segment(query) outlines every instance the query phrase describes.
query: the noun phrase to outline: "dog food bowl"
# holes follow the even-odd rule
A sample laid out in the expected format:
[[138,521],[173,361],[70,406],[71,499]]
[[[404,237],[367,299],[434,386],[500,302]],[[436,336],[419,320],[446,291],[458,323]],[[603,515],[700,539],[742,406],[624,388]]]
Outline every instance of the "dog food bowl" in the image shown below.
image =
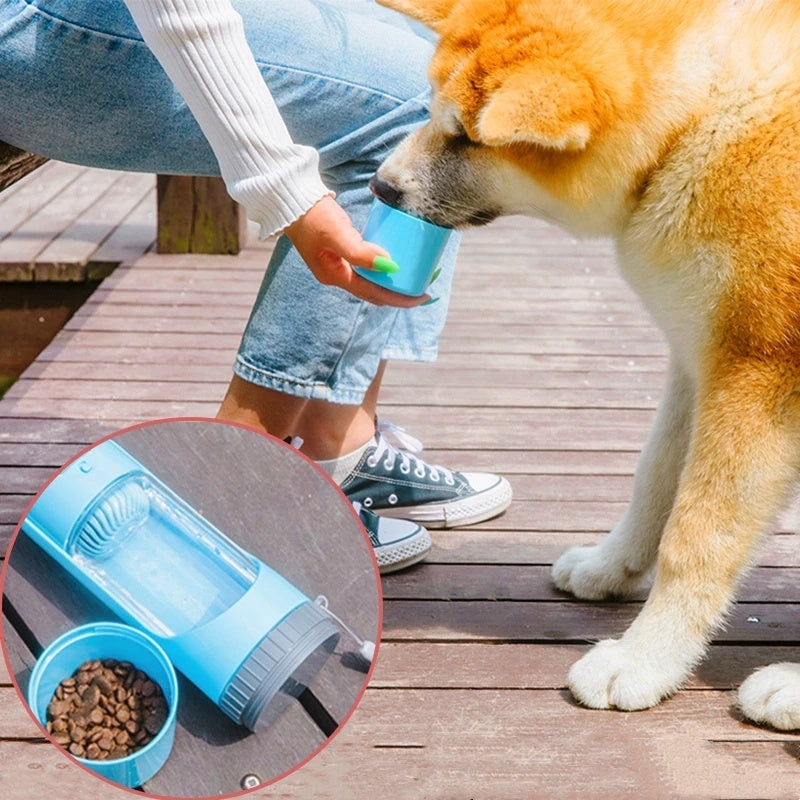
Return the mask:
[[387,251],[394,262],[400,267],[394,274],[373,270],[356,268],[357,273],[376,284],[404,295],[417,296],[423,295],[432,280],[440,258],[449,238],[453,231],[390,206],[375,198],[362,234],[364,239],[379,245]]
[[110,622],[98,622],[72,629],[55,640],[47,647],[37,661],[31,674],[27,694],[29,706],[43,727],[47,720],[47,708],[59,683],[70,676],[86,661],[112,659],[133,664],[161,688],[168,707],[168,713],[164,724],[152,740],[142,748],[125,757],[112,760],[96,760],[72,756],[80,763],[104,778],[130,788],[138,787],[156,774],[166,761],[172,748],[175,733],[178,696],[178,685],[175,670],[161,647],[147,635],[129,626]]

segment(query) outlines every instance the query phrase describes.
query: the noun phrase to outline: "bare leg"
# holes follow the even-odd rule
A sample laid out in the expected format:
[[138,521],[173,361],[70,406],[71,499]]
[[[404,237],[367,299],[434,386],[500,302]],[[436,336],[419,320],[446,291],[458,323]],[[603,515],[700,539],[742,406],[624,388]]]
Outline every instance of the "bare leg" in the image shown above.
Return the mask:
[[307,399],[264,388],[234,376],[217,415],[221,419],[245,424],[280,438],[298,436],[303,439],[302,451],[309,457],[316,460],[332,459],[356,449],[367,442],[375,433],[374,421],[380,385],[385,366],[383,361],[361,405],[346,405]]
[[305,440],[301,450],[309,457],[316,460],[332,459],[353,451],[366,443],[375,433],[375,418],[380,387],[385,368],[385,362],[381,362],[377,373],[366,393],[360,406],[334,404],[323,401],[313,400],[307,402],[296,425],[296,435]]
[[306,399],[264,388],[244,380],[234,375],[230,383],[225,397],[217,413],[218,419],[244,424],[282,439],[293,434],[298,419],[307,401]]

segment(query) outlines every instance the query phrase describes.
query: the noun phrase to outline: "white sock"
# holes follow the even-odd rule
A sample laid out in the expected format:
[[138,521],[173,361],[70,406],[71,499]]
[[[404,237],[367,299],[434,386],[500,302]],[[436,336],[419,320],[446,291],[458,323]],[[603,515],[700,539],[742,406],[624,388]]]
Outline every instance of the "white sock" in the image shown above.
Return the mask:
[[319,467],[329,474],[334,482],[339,486],[350,475],[367,449],[375,445],[375,439],[371,438],[363,445],[357,449],[349,453],[337,458],[328,460],[320,460],[315,462]]

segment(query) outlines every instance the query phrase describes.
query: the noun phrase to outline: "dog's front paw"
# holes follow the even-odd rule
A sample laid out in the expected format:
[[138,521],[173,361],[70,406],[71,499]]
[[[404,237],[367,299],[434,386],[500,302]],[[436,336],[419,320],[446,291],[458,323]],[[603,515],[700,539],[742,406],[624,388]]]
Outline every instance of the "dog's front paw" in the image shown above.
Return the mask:
[[569,688],[578,702],[590,708],[602,709],[639,710],[655,706],[663,699],[677,690],[686,678],[686,670],[683,664],[670,663],[668,658],[660,661],[632,646],[624,638],[619,640],[605,640],[598,643],[570,669],[568,677]]
[[759,724],[766,724],[778,730],[790,731],[800,729],[800,664],[790,663],[778,663],[759,669],[747,678],[739,689],[739,704],[746,717]]
[[641,574],[630,572],[610,558],[607,551],[601,545],[584,547],[573,547],[564,552],[556,561],[552,569],[552,577],[555,584],[559,589],[569,592],[580,599],[599,600],[614,596],[620,597],[628,595],[635,591],[641,581]]

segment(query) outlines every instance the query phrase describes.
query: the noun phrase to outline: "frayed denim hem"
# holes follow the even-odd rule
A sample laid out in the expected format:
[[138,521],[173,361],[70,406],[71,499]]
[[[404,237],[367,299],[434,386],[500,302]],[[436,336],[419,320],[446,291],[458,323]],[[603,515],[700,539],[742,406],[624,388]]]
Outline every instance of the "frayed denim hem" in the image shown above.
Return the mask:
[[360,405],[363,401],[367,386],[362,389],[351,387],[338,387],[334,388],[324,383],[303,381],[265,371],[244,363],[241,357],[237,357],[232,369],[236,375],[244,380],[264,388],[305,399],[319,400],[346,405]]
[[[306,399],[320,400],[338,404],[353,405],[360,405],[369,387],[341,386],[333,387],[325,383],[300,380],[284,375],[273,373],[246,363],[241,356],[237,356],[233,366],[234,373],[244,380],[264,388]],[[381,359],[429,363],[435,361],[438,353],[437,348],[431,347],[413,351],[407,348],[394,348],[390,347],[383,350]]]

